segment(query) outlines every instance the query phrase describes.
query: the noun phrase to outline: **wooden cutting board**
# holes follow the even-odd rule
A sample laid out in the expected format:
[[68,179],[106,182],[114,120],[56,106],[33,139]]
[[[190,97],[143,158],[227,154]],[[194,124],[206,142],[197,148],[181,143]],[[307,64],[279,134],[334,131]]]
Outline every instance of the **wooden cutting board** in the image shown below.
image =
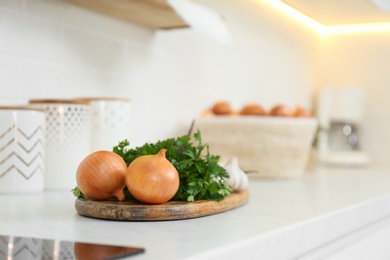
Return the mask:
[[153,205],[131,202],[107,201],[100,201],[80,199],[76,199],[75,206],[76,209],[79,214],[84,216],[102,219],[132,221],[146,221],[171,220],[188,219],[211,215],[234,209],[246,203],[249,198],[249,194],[248,190],[244,190],[234,192],[219,202],[214,201],[202,200],[192,202],[174,201],[170,201],[166,203],[157,205]]

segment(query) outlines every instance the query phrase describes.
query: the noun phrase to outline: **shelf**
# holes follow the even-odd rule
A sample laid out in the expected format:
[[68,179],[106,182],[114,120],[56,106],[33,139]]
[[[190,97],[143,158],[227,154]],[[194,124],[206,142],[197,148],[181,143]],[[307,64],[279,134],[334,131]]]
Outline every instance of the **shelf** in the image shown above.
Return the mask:
[[187,28],[188,26],[174,10],[168,5],[167,0],[114,0],[116,1],[108,0],[67,0],[70,2],[79,6],[107,15],[154,29],[164,29]]

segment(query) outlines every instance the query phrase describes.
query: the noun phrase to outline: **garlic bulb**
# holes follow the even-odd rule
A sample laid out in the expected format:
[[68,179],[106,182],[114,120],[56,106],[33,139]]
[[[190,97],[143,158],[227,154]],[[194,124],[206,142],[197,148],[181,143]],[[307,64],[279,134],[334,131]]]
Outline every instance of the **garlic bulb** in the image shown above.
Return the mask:
[[229,177],[227,180],[228,183],[232,185],[234,191],[243,190],[247,188],[248,188],[249,181],[248,177],[244,171],[240,168],[238,164],[238,159],[235,157],[233,157],[223,165],[220,165],[225,168],[229,175]]

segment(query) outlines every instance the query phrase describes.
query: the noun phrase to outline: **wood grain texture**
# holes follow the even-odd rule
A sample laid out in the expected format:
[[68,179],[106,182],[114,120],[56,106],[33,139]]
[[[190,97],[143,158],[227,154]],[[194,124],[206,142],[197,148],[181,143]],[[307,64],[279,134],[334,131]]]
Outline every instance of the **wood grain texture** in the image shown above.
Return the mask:
[[163,29],[184,28],[188,26],[180,16],[168,5],[166,0],[92,0],[67,0],[70,2],[77,5],[100,13],[124,20],[144,26],[154,29]]
[[149,205],[140,203],[111,201],[100,201],[80,199],[76,199],[75,206],[77,212],[81,215],[89,217],[111,220],[138,221],[174,220],[195,218],[220,213],[234,209],[245,204],[249,198],[249,194],[248,190],[234,192],[219,202],[213,201],[203,200],[192,202],[174,201],[170,201],[166,203],[157,205]]

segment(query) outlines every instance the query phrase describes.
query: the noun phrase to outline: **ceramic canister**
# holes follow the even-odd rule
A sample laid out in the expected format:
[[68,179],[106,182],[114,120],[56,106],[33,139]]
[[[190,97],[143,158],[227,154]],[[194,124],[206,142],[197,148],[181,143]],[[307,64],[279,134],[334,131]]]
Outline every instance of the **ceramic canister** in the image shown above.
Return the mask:
[[45,111],[41,109],[25,106],[0,106],[0,193],[26,193],[43,191],[44,187],[44,177],[45,167],[44,163],[45,153]]
[[102,97],[98,98],[89,98],[75,99],[87,102],[90,106],[90,113],[91,147],[90,146],[91,152],[101,150],[112,150],[114,146],[118,145],[120,141],[130,138],[131,107],[130,99],[120,98],[113,98]]
[[46,143],[45,150],[46,154],[45,163],[45,189],[50,190],[71,190],[77,185],[76,180],[76,172],[79,164],[90,152],[89,106],[85,102],[63,99],[56,99],[48,100],[30,100],[30,104],[34,106],[46,109]]
[[28,100],[27,98],[13,97],[0,97],[0,106],[27,106],[28,104]]

